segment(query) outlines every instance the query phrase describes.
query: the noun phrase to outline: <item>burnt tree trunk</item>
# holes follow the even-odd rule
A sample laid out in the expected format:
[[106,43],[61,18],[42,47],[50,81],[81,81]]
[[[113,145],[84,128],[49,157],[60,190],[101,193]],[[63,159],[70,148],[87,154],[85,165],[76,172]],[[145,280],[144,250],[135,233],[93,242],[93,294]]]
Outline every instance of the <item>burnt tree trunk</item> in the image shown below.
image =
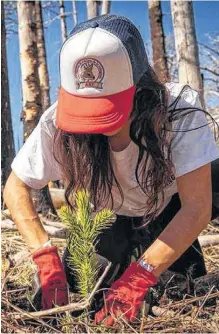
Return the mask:
[[1,4],[1,49],[2,47],[1,54],[1,100],[2,104],[1,109],[1,132],[2,136],[1,153],[1,174],[2,188],[5,184],[11,170],[10,166],[15,154],[13,135],[12,124],[10,103],[9,92],[8,71],[7,66],[6,43],[5,17],[4,12],[4,1]]
[[98,16],[98,2],[94,0],[88,0],[86,1],[87,9],[87,15],[88,19],[91,19],[97,16]]
[[161,82],[167,82],[169,79],[168,67],[167,63],[167,59],[165,47],[165,39],[162,20],[162,16],[161,1],[155,0],[149,0],[148,3],[150,23],[151,35],[152,46],[153,52],[153,60],[155,72],[156,72]]
[[198,45],[196,35],[194,18],[193,7],[192,1],[188,0],[187,1],[179,0],[175,1],[171,0],[171,11],[173,23],[174,31],[176,52],[178,64],[179,78],[179,82],[184,84],[188,84],[195,90],[199,91],[202,105],[204,106],[203,88],[200,70],[199,56]]
[[50,105],[50,94],[49,89],[50,91],[49,82],[49,77],[47,63],[46,51],[45,44],[44,31],[42,13],[42,5],[41,1],[36,1],[35,3],[36,17],[36,30],[37,42],[38,64],[38,72],[40,84],[41,100],[42,107],[42,111],[45,111]]
[[[47,61],[45,44],[44,31],[43,22],[42,9],[42,5],[41,1],[35,1],[36,21],[36,33],[37,43],[38,65],[38,72],[40,84],[41,102],[42,108],[42,112],[43,112],[49,108],[51,103],[50,98],[49,74],[48,72]],[[57,187],[56,183],[51,181],[49,183],[49,187]]]
[[60,18],[61,28],[62,42],[64,42],[67,38],[67,34],[66,23],[65,19],[66,19],[65,11],[64,2],[63,0],[59,0],[60,10]]
[[[24,140],[25,142],[36,126],[42,114],[42,109],[39,78],[38,71],[38,59],[36,37],[36,24],[35,5],[35,1],[20,1],[17,2],[19,30],[20,57],[22,81],[23,105],[22,116],[24,131]],[[49,193],[48,186],[47,186],[40,190],[33,190],[32,192],[33,200],[37,211],[46,215],[49,211],[56,215],[56,212]]]
[[108,14],[110,13],[111,1],[109,0],[102,0],[102,15]]

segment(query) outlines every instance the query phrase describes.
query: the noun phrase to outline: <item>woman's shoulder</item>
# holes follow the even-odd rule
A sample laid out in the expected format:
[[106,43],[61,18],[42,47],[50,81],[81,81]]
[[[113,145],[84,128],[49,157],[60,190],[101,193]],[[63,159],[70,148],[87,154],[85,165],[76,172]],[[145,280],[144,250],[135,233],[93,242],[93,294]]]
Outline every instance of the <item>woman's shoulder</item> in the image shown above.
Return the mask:
[[39,122],[40,124],[41,129],[45,131],[50,135],[52,135],[55,131],[57,127],[56,124],[56,119],[57,105],[57,101],[51,105],[42,115]]
[[175,106],[177,105],[177,108],[188,107],[190,104],[190,106],[194,106],[199,98],[199,95],[197,91],[193,89],[188,85],[186,85],[179,83],[173,82],[169,82],[165,84],[166,89],[168,90],[169,96],[168,103],[168,107]]

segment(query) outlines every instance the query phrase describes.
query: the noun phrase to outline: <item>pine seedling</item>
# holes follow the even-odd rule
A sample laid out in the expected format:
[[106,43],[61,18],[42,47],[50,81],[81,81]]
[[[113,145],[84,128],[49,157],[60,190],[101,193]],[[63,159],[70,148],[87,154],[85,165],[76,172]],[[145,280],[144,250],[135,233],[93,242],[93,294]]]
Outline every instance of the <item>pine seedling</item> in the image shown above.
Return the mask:
[[69,229],[69,236],[67,241],[67,245],[70,255],[68,261],[76,277],[79,293],[84,297],[88,297],[95,285],[97,280],[99,268],[96,255],[96,242],[97,238],[103,230],[110,227],[115,219],[114,213],[108,209],[103,209],[94,216],[93,215],[92,204],[91,206],[89,192],[85,190],[81,190],[76,193],[75,198],[75,211],[73,211],[67,206],[62,207],[60,211],[60,217]]

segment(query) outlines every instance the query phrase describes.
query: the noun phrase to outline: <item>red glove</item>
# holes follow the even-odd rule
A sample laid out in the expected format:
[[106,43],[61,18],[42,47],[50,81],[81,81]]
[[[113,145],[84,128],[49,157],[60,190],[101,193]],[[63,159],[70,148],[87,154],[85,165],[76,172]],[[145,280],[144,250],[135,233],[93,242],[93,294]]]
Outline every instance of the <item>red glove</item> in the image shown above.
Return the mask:
[[121,277],[121,278],[114,282],[112,286],[106,294],[105,305],[95,316],[96,323],[100,323],[102,321],[106,318],[104,324],[110,326],[115,322],[116,318],[122,315],[128,320],[132,322],[136,316],[137,312],[139,309],[149,288],[157,283],[157,278],[151,273],[134,261],[126,270]]
[[52,308],[54,306],[53,304],[60,306],[68,304],[68,293],[66,277],[63,266],[59,257],[57,247],[55,246],[43,248],[38,251],[34,253],[32,257],[34,261],[38,266],[39,270],[39,275],[42,291],[41,307],[44,310]]

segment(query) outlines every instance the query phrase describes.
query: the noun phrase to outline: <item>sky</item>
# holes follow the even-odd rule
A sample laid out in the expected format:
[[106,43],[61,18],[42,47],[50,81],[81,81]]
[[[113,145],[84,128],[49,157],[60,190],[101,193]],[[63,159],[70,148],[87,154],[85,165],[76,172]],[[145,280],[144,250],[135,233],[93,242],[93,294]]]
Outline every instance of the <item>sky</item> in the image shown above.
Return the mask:
[[[20,120],[20,116],[22,109],[21,73],[20,71],[19,48],[18,34],[14,34],[7,36],[7,55],[11,109],[16,153],[22,145],[23,138],[22,123]],[[46,25],[45,32],[45,37],[47,57],[48,67],[50,82],[50,91],[51,103],[56,102],[59,83],[59,53],[62,43],[61,38],[60,21],[57,19],[51,23]],[[208,39],[207,34],[214,36],[219,30],[219,1],[193,1],[194,14],[195,18],[196,30],[198,41],[208,44]],[[150,42],[150,31],[147,1],[117,1],[113,0],[111,7],[111,13],[126,16],[135,24],[140,31],[146,45]],[[165,36],[173,34],[172,20],[170,13],[170,1],[162,1],[162,10],[164,15],[163,20]],[[87,20],[86,5],[85,1],[77,1],[78,23]],[[67,17],[67,31],[70,32],[74,26],[72,14]],[[71,13],[72,11],[72,1],[64,1],[65,11]],[[45,20],[48,20],[48,11],[44,9],[43,14]]]

